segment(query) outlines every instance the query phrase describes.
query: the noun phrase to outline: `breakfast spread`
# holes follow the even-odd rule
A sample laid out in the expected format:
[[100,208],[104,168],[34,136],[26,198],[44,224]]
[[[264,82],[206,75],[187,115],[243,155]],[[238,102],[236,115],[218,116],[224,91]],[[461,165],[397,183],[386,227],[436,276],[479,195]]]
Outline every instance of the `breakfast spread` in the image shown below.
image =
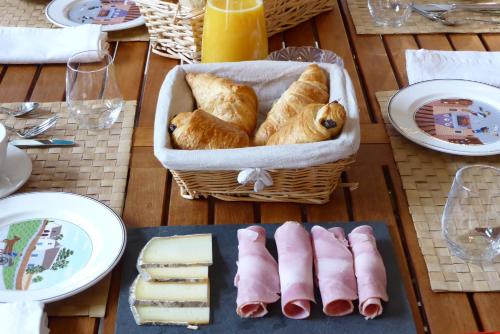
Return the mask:
[[354,309],[353,302],[358,298],[355,278],[353,256],[349,249],[349,245],[342,227],[334,227],[327,230],[320,226],[313,226],[311,231],[314,255],[315,274],[321,295],[324,315],[333,316],[342,316],[352,313]]
[[200,149],[222,149],[247,147],[251,143],[257,146],[308,143],[333,139],[341,133],[347,116],[344,107],[337,101],[327,104],[329,97],[328,78],[326,72],[316,64],[310,64],[273,105],[266,118],[254,134],[257,122],[258,106],[258,98],[252,87],[238,84],[227,78],[222,78],[210,73],[186,73],[185,77],[195,100],[198,109],[191,112],[182,112],[173,117],[168,126],[174,148],[187,150]]
[[280,286],[278,271],[278,264],[266,248],[266,236],[265,229],[260,226],[251,226],[244,229],[239,229],[237,233],[238,239],[238,260],[237,265],[238,269],[235,278],[234,283],[238,290],[237,295],[237,313],[240,317],[247,318],[255,318],[264,316],[268,313],[267,304],[273,303],[279,300]]
[[354,265],[357,282],[359,301],[359,310],[361,314],[365,316],[365,319],[372,319],[380,315],[383,311],[381,300],[388,302],[388,297],[386,289],[387,283],[386,273],[382,258],[376,246],[376,241],[373,234],[373,230],[370,226],[365,225],[355,228],[349,235],[349,240],[354,258]]
[[276,230],[275,237],[278,254],[279,272],[281,288],[281,299],[282,311],[285,316],[294,319],[303,319],[309,317],[310,313],[310,302],[315,302],[314,295],[314,286],[312,269],[313,265],[313,253],[309,234],[300,223],[293,222],[287,222]]
[[[382,313],[382,301],[388,301],[386,272],[382,258],[377,249],[373,229],[366,225],[355,227],[347,238],[342,227],[325,228],[321,226],[313,226],[310,234],[301,223],[289,221],[276,228],[274,235],[278,258],[277,262],[266,247],[266,228],[256,225],[237,230],[238,252],[234,282],[236,289],[236,314],[242,318],[261,318],[269,314],[268,306],[281,298],[281,312],[289,319],[306,319],[311,315],[312,303],[316,303],[314,292],[316,282],[321,295],[323,313],[328,316],[344,316],[353,312],[355,300],[359,298],[359,312],[367,319],[373,319]],[[212,234],[204,234],[176,235],[165,237],[152,237],[142,249],[137,259],[138,275],[130,287],[128,300],[135,322],[139,325],[176,325],[195,326],[210,323],[210,281],[207,267],[213,264]]]
[[149,324],[166,324],[189,325],[208,324],[210,320],[210,281],[208,275],[208,266],[213,264],[212,251],[212,234],[194,234],[192,235],[178,235],[166,237],[154,237],[144,246],[137,260],[139,275],[131,286],[129,296],[129,304],[135,320],[138,325]]

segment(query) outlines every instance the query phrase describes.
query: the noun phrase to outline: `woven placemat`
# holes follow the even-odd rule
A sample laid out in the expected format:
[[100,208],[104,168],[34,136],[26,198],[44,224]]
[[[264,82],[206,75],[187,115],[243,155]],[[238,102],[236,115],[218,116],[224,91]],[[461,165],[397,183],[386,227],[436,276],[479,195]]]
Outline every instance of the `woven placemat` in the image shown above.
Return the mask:
[[[408,21],[401,27],[385,27],[376,25],[369,12],[367,4],[367,0],[347,0],[349,11],[353,20],[357,34],[417,34],[440,33],[477,33],[500,32],[500,24],[486,24],[473,22],[455,26],[447,26],[437,22],[434,22],[414,12],[411,15]],[[419,0],[418,3],[435,3],[435,0]],[[457,0],[452,3],[472,3],[475,1],[469,1]]]
[[[0,0],[0,26],[28,27],[47,28],[58,28],[48,20],[45,15],[45,8],[51,1],[43,0]],[[149,41],[149,35],[146,26],[141,26],[135,28],[108,33],[108,41]]]
[[[110,129],[95,131],[79,129],[77,123],[69,117],[66,103],[61,102],[41,103],[39,110],[33,112],[29,118],[14,118],[4,114],[0,114],[0,122],[17,129],[35,124],[55,114],[61,116],[56,125],[44,134],[49,137],[72,140],[76,141],[77,147],[31,148],[24,149],[33,161],[33,169],[32,174],[28,181],[20,191],[58,191],[70,192],[90,196],[102,202],[110,207],[118,214],[122,213],[124,203],[136,107],[137,101],[126,101],[117,121]],[[96,285],[81,293],[62,301],[49,304],[47,308],[49,315],[104,317],[109,290],[110,280],[110,274]],[[7,107],[17,107],[19,103],[8,103],[0,105]]]
[[392,147],[392,151],[400,174],[417,235],[418,240],[428,271],[432,290],[437,292],[446,291],[478,292],[493,291],[500,291],[500,258],[494,264],[486,265],[479,265],[468,263],[450,254],[445,241],[441,234],[441,219],[445,203],[456,171],[463,166],[473,164],[486,164],[500,167],[498,156],[482,157],[469,157],[452,155],[431,150],[418,145],[401,136],[392,126],[389,122],[387,109],[389,100],[397,92],[390,91],[375,93],[383,114]]

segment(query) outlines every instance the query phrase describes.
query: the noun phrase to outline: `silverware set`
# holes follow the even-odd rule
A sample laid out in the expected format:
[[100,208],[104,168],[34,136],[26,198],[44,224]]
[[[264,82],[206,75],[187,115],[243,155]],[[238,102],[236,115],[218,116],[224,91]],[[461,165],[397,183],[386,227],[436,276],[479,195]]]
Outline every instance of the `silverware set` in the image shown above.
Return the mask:
[[[73,141],[62,140],[58,139],[46,140],[34,140],[32,139],[44,133],[51,128],[57,123],[59,116],[55,115],[45,120],[38,124],[18,130],[4,124],[4,127],[9,131],[24,139],[10,141],[10,144],[21,147],[44,146],[63,146],[74,145]],[[27,115],[39,107],[39,103],[33,102],[26,102],[21,104],[18,108],[14,109],[3,107],[0,106],[0,113],[4,113],[14,117],[18,117]]]
[[491,19],[491,16],[500,16],[500,3],[489,2],[487,3],[461,4],[441,4],[437,3],[433,4],[412,4],[412,10],[426,18],[432,21],[438,22],[444,25],[453,26],[474,22],[492,24],[500,24],[500,20]]

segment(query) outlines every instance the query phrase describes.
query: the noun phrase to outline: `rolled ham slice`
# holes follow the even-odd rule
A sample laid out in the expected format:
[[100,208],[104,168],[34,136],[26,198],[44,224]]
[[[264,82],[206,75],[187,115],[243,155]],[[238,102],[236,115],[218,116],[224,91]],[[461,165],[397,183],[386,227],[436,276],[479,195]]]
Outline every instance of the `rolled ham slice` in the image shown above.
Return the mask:
[[349,249],[343,228],[337,227],[326,229],[320,226],[314,226],[311,230],[313,245],[315,274],[320,291],[323,305],[323,312],[329,316],[341,316],[349,314],[353,312],[354,308],[352,301],[357,299],[356,277],[355,277],[353,257]]
[[354,264],[358,290],[359,300],[359,312],[367,319],[372,319],[381,314],[383,310],[381,300],[388,302],[386,270],[381,256],[376,246],[376,241],[373,234],[373,230],[370,226],[364,225],[355,228],[349,235],[349,240],[354,258]]
[[313,273],[312,266],[313,260],[312,248],[309,233],[303,228],[301,224],[294,222],[287,222],[276,230],[275,237],[278,253],[279,272],[281,288],[281,295],[282,311],[285,316],[294,319],[302,319],[307,318],[310,314],[310,302],[315,302],[313,288],[314,290]]
[[279,299],[280,286],[277,262],[267,250],[265,244],[266,241],[265,230],[262,226],[251,226],[245,229],[239,229],[237,233],[239,245],[238,246],[238,260],[237,264],[238,268],[234,283],[237,288],[237,307],[236,311],[239,316],[245,318],[252,318],[261,317],[267,314],[267,304],[275,302]]

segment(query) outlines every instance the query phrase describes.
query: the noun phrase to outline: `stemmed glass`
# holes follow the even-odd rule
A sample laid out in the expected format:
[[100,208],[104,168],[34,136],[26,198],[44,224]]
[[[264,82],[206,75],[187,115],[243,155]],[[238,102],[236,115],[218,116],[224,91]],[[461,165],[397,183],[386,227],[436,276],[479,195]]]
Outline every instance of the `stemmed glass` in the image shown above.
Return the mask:
[[442,232],[452,254],[468,262],[483,263],[492,262],[500,253],[500,169],[495,167],[483,165],[472,165],[461,168],[456,174],[446,203],[442,220]]
[[113,59],[108,53],[93,50],[81,52],[74,55],[69,59],[67,64],[66,87],[66,99],[68,104],[69,112],[78,122],[79,126],[88,129],[103,129],[111,127],[113,123],[117,120],[123,105],[123,99],[121,94],[114,74]]

